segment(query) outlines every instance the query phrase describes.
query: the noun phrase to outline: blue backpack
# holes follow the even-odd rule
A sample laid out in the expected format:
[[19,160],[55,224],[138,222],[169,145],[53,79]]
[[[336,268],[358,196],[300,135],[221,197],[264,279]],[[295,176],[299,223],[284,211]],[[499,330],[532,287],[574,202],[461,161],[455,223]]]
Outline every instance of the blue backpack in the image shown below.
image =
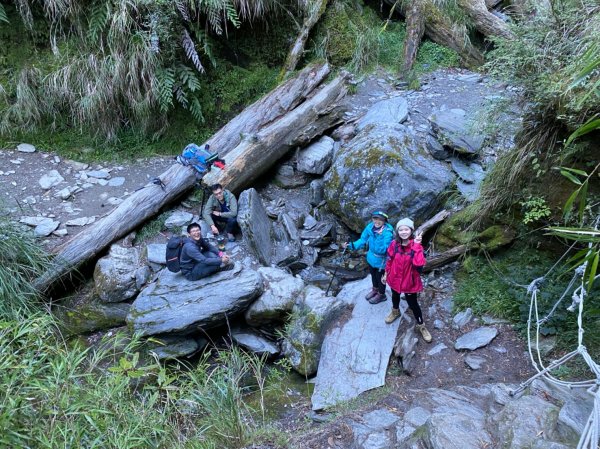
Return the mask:
[[219,158],[217,153],[211,153],[209,144],[205,144],[203,148],[193,143],[185,147],[181,155],[176,157],[177,162],[178,162],[185,166],[190,166],[194,168],[198,174],[202,176],[212,169],[212,164],[223,170],[225,166],[225,161]]

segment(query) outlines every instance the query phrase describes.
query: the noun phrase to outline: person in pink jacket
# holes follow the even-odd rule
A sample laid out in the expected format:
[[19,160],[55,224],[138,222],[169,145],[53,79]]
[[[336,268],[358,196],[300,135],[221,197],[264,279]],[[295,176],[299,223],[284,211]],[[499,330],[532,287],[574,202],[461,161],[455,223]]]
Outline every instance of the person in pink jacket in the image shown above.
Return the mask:
[[389,315],[385,318],[385,322],[389,324],[396,320],[400,315],[399,305],[402,292],[417,322],[416,326],[426,343],[431,342],[432,338],[423,321],[422,312],[417,300],[417,296],[423,289],[420,273],[426,262],[421,242],[422,238],[421,234],[414,235],[414,222],[408,218],[403,218],[396,224],[396,236],[387,249],[387,258],[385,272],[381,282],[387,282],[392,291],[392,309]]

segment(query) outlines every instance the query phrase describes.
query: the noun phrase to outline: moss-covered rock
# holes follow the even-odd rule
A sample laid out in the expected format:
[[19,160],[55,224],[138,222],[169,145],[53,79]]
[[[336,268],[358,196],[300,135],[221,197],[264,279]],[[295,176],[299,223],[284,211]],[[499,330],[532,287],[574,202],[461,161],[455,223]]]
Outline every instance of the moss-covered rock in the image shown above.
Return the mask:
[[85,291],[74,296],[64,300],[53,308],[53,313],[56,317],[63,332],[68,335],[77,335],[111,328],[124,325],[127,314],[130,308],[130,304],[126,303],[102,303],[91,287],[85,290]]
[[439,250],[448,249],[463,244],[470,244],[476,247],[490,251],[509,244],[514,240],[515,232],[513,228],[504,224],[493,225],[480,232],[473,231],[469,228],[475,217],[476,210],[473,206],[462,210],[454,215],[440,226],[435,238],[435,243]]
[[315,373],[318,367],[323,339],[328,326],[338,315],[343,308],[343,304],[339,301],[325,296],[322,290],[314,286],[308,286],[305,290],[302,301],[295,305],[289,322],[286,328],[286,337],[282,346],[283,352],[297,372],[305,376],[309,376]]
[[389,122],[368,125],[355,137],[337,152],[335,161],[325,178],[325,197],[330,209],[337,215],[352,229],[357,232],[361,231],[375,209],[386,210],[392,223],[408,214],[417,222],[429,218],[440,204],[440,194],[453,182],[454,176],[446,165],[433,159],[417,142],[412,133],[404,126],[398,123]]

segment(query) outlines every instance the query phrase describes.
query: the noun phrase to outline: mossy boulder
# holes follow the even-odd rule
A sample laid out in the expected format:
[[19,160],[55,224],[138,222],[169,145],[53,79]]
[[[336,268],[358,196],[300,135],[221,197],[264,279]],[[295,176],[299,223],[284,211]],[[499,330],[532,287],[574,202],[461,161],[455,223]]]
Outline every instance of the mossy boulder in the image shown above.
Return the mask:
[[419,144],[410,130],[401,124],[384,122],[367,126],[354,138],[338,151],[335,161],[325,178],[325,195],[329,208],[337,215],[352,229],[357,232],[361,231],[375,209],[386,210],[392,223],[405,216],[410,216],[417,222],[423,221],[433,215],[439,206],[441,195],[454,181],[454,177],[447,165],[432,158],[426,150]]
[[89,290],[64,300],[53,308],[53,313],[58,321],[62,331],[67,335],[77,335],[121,326],[125,324],[126,317],[131,305],[127,303],[102,303],[93,290]]
[[335,298],[327,297],[323,291],[317,287],[308,285],[305,290],[301,300],[294,307],[286,330],[287,334],[282,346],[283,352],[295,370],[303,376],[312,376],[317,370],[321,353],[321,347],[325,333],[332,322],[344,308],[343,303]]
[[109,303],[121,302],[132,298],[138,293],[140,289],[146,282],[150,274],[149,270],[142,262],[139,249],[134,247],[124,247],[119,244],[115,244],[111,246],[108,255],[100,259],[97,263],[94,272],[94,278],[96,293],[101,301]]
[[463,244],[491,251],[507,245],[513,241],[515,237],[515,233],[514,229],[507,225],[501,224],[491,226],[480,232],[472,231],[469,227],[475,218],[476,210],[472,208],[466,208],[454,215],[440,226],[435,238],[435,243],[439,250],[448,249]]

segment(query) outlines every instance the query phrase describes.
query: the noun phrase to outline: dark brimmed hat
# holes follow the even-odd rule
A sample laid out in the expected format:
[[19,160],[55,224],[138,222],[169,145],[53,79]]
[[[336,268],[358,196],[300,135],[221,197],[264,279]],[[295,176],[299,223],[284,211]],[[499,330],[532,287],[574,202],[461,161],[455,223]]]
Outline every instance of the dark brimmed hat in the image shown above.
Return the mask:
[[386,221],[387,221],[389,217],[388,216],[386,213],[380,210],[375,210],[371,215],[372,218],[377,217],[384,219]]

